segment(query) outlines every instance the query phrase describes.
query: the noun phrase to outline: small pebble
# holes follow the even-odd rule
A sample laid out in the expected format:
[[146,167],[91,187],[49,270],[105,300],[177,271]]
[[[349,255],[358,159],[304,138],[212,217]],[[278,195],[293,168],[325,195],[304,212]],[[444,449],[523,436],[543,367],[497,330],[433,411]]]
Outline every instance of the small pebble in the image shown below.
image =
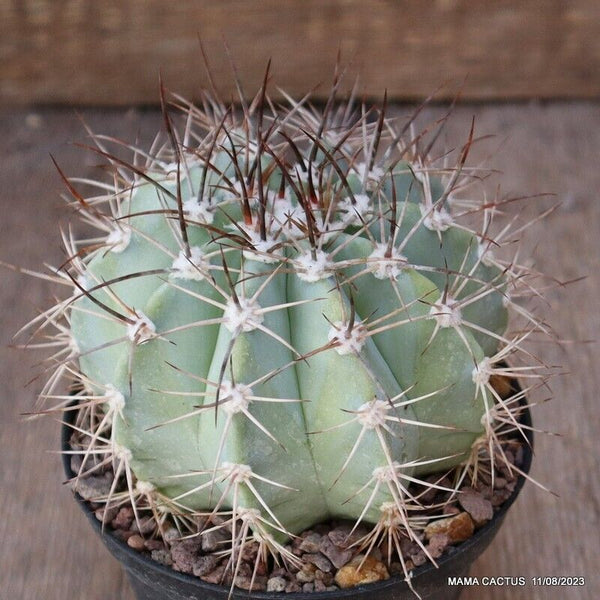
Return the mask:
[[478,474],[478,479],[481,484],[487,485],[491,485],[492,477],[491,479],[491,474],[489,474],[485,472],[481,472],[479,473]]
[[322,537],[319,533],[311,533],[303,538],[299,546],[299,550],[306,553],[315,553],[319,551],[319,547]]
[[400,541],[400,548],[403,555],[410,555],[415,553],[419,551],[420,547],[417,543],[403,536]]
[[174,543],[171,549],[171,554],[173,561],[173,568],[178,571],[185,573],[192,574],[194,565],[198,559],[201,543],[197,536]]
[[349,531],[345,531],[340,529],[334,529],[327,534],[329,538],[333,544],[341,548],[346,548],[352,543],[352,539],[350,538]]
[[286,586],[285,591],[287,593],[301,592],[301,587],[299,583],[295,581],[290,581]]
[[260,576],[256,576],[253,578],[251,574],[249,575],[244,575],[236,577],[235,582],[236,587],[244,590],[251,591],[262,591],[266,590],[267,586],[267,578]]
[[108,471],[101,476],[93,476],[91,475],[84,478],[79,478],[72,481],[71,486],[74,491],[85,500],[91,500],[97,498],[106,497],[110,493],[113,481],[113,474]]
[[496,477],[494,481],[494,488],[497,489],[501,489],[505,487],[506,487],[507,481],[505,478],[501,477]]
[[437,533],[432,535],[430,539],[428,544],[427,549],[432,558],[437,558],[441,557],[443,553],[446,548],[450,543],[450,539],[448,535],[444,533]]
[[435,533],[444,533],[448,535],[451,542],[463,541],[470,538],[473,534],[474,530],[474,524],[469,514],[461,511],[458,515],[430,522],[426,527],[424,532],[427,539],[430,539]]
[[225,578],[225,571],[226,567],[223,565],[221,565],[212,571],[199,577],[204,581],[208,583],[217,584],[225,583],[226,579]]
[[323,582],[326,586],[331,585],[334,581],[334,574],[332,573],[327,573],[320,571],[322,570],[317,569],[315,573],[315,581],[319,580]]
[[325,572],[331,572],[333,566],[330,560],[320,553],[310,554],[308,553],[303,555],[303,560],[307,562],[311,563],[317,567],[320,571]]
[[173,563],[172,558],[170,552],[164,549],[159,549],[157,550],[152,550],[151,555],[152,559],[161,564],[167,566],[171,566]]
[[285,590],[287,582],[283,577],[277,576],[275,577],[271,577],[267,582],[267,592],[281,592]]
[[493,507],[497,507],[501,505],[512,495],[512,491],[508,485],[504,488],[499,490],[495,490],[493,494],[491,499],[491,503]]
[[114,529],[121,529],[126,530],[130,528],[134,518],[134,514],[133,510],[130,506],[126,506],[121,508],[118,512],[115,518],[112,520],[111,525]]
[[296,573],[296,578],[298,582],[302,583],[313,582],[315,578],[316,566],[313,564],[308,563],[303,565],[301,569]]
[[257,542],[253,542],[251,543],[247,543],[243,546],[242,551],[242,560],[247,562],[254,563],[258,554],[258,550],[259,546]]
[[320,552],[326,556],[336,568],[340,569],[349,562],[353,555],[353,551],[349,549],[343,549],[333,543],[329,537],[323,537],[323,538],[319,547]]
[[478,527],[490,520],[493,516],[493,507],[491,502],[483,497],[482,494],[471,488],[462,488],[461,492],[458,496],[458,501],[462,508],[469,513],[475,524]]
[[145,540],[145,545],[146,549],[151,551],[154,550],[164,549],[164,545],[163,542],[158,539],[149,539]]
[[143,517],[139,519],[139,524],[134,520],[131,526],[132,530],[142,534],[142,535],[146,535],[150,534],[154,532],[156,528],[156,522],[153,517]]
[[205,552],[212,552],[218,549],[220,543],[230,539],[228,532],[222,529],[214,529],[212,530],[208,530],[202,533],[201,537],[202,539],[202,550]]
[[443,514],[448,515],[455,515],[460,513],[461,512],[459,508],[454,504],[446,504],[443,509]]
[[137,551],[141,551],[145,549],[145,541],[140,535],[135,534],[128,538],[127,542],[128,546]]
[[106,507],[107,506],[96,509],[95,514],[96,519],[100,521],[100,522],[109,523],[116,517],[120,509],[116,506]]
[[[289,562],[287,565],[287,572],[289,572],[289,574],[295,575],[300,569],[300,564],[299,564],[295,562]],[[289,549],[289,546],[285,546],[286,550]]]
[[335,577],[335,581],[340,588],[345,589],[372,582],[381,581],[389,578],[389,573],[385,565],[381,562],[371,557],[366,557],[359,555],[348,564],[339,570]]
[[163,539],[168,543],[172,543],[180,539],[180,534],[176,528],[172,527],[165,531],[163,535]]
[[199,556],[193,561],[192,568],[192,572],[194,576],[201,577],[213,571],[218,565],[220,561],[220,558],[214,555],[202,555],[204,556]]
[[485,498],[489,500],[492,498],[493,493],[493,489],[491,486],[485,485],[484,485],[479,482],[477,486],[477,491]]
[[523,463],[524,457],[524,447],[521,445],[519,445],[515,453],[513,464],[520,467]]

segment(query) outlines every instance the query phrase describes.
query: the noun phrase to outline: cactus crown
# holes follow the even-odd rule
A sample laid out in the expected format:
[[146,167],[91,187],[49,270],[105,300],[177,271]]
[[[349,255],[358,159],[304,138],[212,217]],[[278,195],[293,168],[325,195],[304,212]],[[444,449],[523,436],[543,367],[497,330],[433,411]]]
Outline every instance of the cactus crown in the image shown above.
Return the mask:
[[153,511],[159,531],[169,519],[183,531],[197,532],[196,515],[221,516],[221,522],[232,523],[231,564],[247,540],[258,541],[262,550],[295,560],[284,546],[286,539],[330,516],[375,525],[365,544],[406,536],[420,544],[425,491],[438,487],[427,474],[452,471],[455,489],[502,456],[499,431],[522,429],[517,419],[522,393],[502,396],[492,383],[497,373],[515,377],[521,368],[505,366],[531,360],[521,342],[543,325],[519,305],[527,325],[507,334],[508,311],[530,274],[514,262],[498,259],[494,250],[510,239],[509,228],[492,238],[492,220],[503,204],[473,198],[480,172],[464,167],[474,137],[472,128],[455,164],[430,158],[432,146],[407,123],[386,117],[385,110],[355,109],[352,100],[338,107],[334,101],[337,84],[323,111],[290,99],[288,107],[274,107],[263,88],[241,116],[207,94],[201,108],[173,99],[185,116],[179,130],[165,108],[166,139],[147,152],[135,148],[131,163],[109,153],[106,140],[96,135],[93,151],[106,159],[113,173],[110,183],[97,182],[97,195],[85,199],[63,175],[82,219],[100,232],[92,240],[63,235],[69,258],[55,277],[71,289],[70,295],[33,322],[56,328],[63,349],[55,360],[59,366],[41,396],[59,399],[50,411],[66,409],[69,401],[55,392],[61,374],[81,381],[76,426],[80,447],[80,476],[112,461],[117,477],[104,502],[132,501],[135,511]]

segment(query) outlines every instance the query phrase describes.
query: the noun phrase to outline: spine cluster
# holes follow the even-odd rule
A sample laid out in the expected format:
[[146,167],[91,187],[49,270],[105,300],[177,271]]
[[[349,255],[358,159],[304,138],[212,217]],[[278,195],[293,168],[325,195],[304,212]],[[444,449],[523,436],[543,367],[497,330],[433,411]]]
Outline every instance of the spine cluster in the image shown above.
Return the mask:
[[[57,387],[63,376],[78,382],[76,434],[81,462],[79,478],[112,464],[116,475],[106,503],[132,502],[137,515],[150,510],[160,533],[168,518],[185,534],[199,534],[195,518],[221,516],[219,522],[231,530],[230,561],[234,569],[246,542],[259,542],[259,557],[269,553],[294,562],[285,540],[318,522],[335,516],[373,525],[373,532],[361,542],[371,547],[379,540],[409,538],[422,546],[423,510],[435,509],[422,500],[428,489],[439,488],[427,474],[451,472],[451,493],[503,460],[502,436],[524,434],[519,419],[525,392],[544,381],[545,366],[528,352],[524,343],[532,334],[548,330],[519,300],[537,274],[502,256],[520,226],[493,228],[505,202],[480,197],[481,170],[466,167],[474,131],[451,159],[432,160],[431,135],[415,134],[413,124],[387,117],[386,111],[335,103],[336,84],[326,107],[320,112],[304,101],[275,107],[263,88],[249,105],[243,103],[241,116],[208,94],[201,107],[174,100],[184,117],[179,129],[165,107],[166,138],[147,151],[120,144],[134,153],[130,162],[117,157],[99,135],[89,149],[104,158],[111,171],[110,181],[81,181],[97,188],[97,195],[85,198],[76,190],[80,180],[64,178],[81,218],[99,232],[93,239],[76,239],[70,231],[62,235],[70,258],[52,277],[70,290],[64,299],[33,321],[32,327],[54,331],[54,372],[41,395],[52,411],[73,409]],[[498,392],[497,378],[530,377],[525,391]],[[511,306],[520,325],[507,330]]]

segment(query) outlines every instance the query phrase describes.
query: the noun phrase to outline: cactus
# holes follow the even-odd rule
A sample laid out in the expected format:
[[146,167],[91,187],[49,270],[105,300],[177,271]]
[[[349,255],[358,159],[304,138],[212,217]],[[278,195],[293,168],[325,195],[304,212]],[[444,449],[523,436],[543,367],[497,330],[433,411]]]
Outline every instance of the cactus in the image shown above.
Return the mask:
[[[71,289],[70,295],[33,322],[55,326],[64,352],[55,359],[59,367],[41,396],[60,400],[51,410],[69,410],[69,400],[55,391],[60,376],[67,375],[81,382],[76,429],[84,440],[80,475],[112,461],[117,475],[106,503],[130,499],[136,511],[152,510],[160,526],[168,517],[193,531],[195,515],[224,515],[233,526],[231,557],[249,539],[257,540],[263,549],[293,561],[285,541],[316,523],[335,517],[375,525],[372,532],[408,536],[423,547],[414,516],[424,490],[435,486],[427,475],[456,469],[456,488],[476,471],[482,447],[493,462],[500,428],[522,429],[516,418],[521,394],[503,399],[492,384],[494,374],[515,376],[521,371],[506,366],[507,359],[527,357],[523,339],[545,326],[513,300],[524,270],[515,263],[497,258],[493,249],[508,240],[508,228],[491,239],[491,222],[503,203],[474,200],[467,192],[477,183],[477,172],[465,168],[473,129],[453,166],[432,161],[420,135],[380,111],[355,110],[351,101],[335,109],[334,93],[322,112],[289,98],[289,107],[274,109],[263,88],[241,117],[207,93],[202,109],[175,99],[184,116],[181,132],[165,107],[166,137],[147,153],[135,148],[131,164],[106,150],[109,142],[97,135],[90,150],[107,160],[114,174],[110,182],[92,182],[98,194],[85,199],[61,171],[79,212],[101,234],[86,241],[63,235],[69,259],[55,277]],[[507,334],[508,310],[513,305],[530,326]],[[480,226],[470,229],[468,220],[481,216]]]

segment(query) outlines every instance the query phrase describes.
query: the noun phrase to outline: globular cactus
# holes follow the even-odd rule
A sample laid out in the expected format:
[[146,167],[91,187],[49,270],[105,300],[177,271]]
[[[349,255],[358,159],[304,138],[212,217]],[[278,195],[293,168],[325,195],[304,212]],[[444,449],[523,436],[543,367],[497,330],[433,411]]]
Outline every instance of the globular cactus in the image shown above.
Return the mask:
[[[81,474],[112,461],[117,474],[109,502],[122,475],[135,508],[190,525],[193,515],[226,514],[234,526],[233,552],[251,538],[272,552],[285,554],[286,539],[332,516],[375,525],[375,533],[391,529],[420,543],[410,516],[420,505],[427,475],[458,467],[459,485],[473,469],[483,447],[493,459],[498,425],[520,429],[515,417],[520,395],[504,400],[490,383],[494,373],[514,374],[504,362],[522,351],[521,341],[541,325],[520,307],[532,327],[507,335],[507,309],[522,272],[516,264],[495,258],[494,248],[509,239],[506,229],[493,241],[489,225],[502,203],[472,199],[468,192],[478,175],[464,166],[474,133],[472,129],[453,165],[432,161],[422,138],[407,124],[387,117],[384,111],[354,110],[351,102],[337,109],[332,99],[321,112],[300,101],[276,110],[263,89],[241,116],[210,97],[201,109],[176,100],[186,117],[180,133],[165,109],[167,137],[147,152],[136,149],[131,164],[107,151],[106,140],[97,135],[94,151],[106,159],[114,174],[110,183],[97,182],[98,195],[83,199],[72,180],[65,180],[85,221],[98,229],[100,236],[79,241],[63,236],[70,256],[59,277],[73,289],[71,295],[40,317],[57,328],[66,348],[59,360],[59,374],[70,374],[83,384],[78,407],[87,417],[76,426],[86,442]],[[43,393],[53,397],[56,376]],[[470,229],[472,217],[481,217],[480,224]]]

